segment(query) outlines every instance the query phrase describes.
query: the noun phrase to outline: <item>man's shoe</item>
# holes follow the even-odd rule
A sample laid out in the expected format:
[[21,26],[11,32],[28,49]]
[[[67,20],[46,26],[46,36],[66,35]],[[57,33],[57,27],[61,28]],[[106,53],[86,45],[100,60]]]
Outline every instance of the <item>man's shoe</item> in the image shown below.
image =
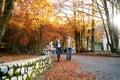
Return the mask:
[[68,60],[71,61],[71,59]]

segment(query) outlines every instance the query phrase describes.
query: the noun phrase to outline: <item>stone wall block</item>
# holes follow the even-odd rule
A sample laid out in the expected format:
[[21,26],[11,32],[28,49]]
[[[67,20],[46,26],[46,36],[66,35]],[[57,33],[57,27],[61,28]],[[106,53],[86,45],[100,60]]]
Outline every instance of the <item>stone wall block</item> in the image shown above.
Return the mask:
[[22,67],[25,65],[25,62],[23,62],[21,63]]
[[8,75],[13,76],[14,72],[13,68],[8,71]]
[[16,64],[20,67],[18,68],[22,67],[22,63],[21,63]]
[[18,76],[20,73],[21,69],[19,68],[15,71],[15,75]]
[[25,72],[24,67],[22,67],[21,70],[21,74],[24,74]]
[[8,78],[4,80],[10,80]]
[[18,80],[23,80],[22,77],[23,76],[18,76]]
[[36,70],[39,66],[39,62],[36,62]]
[[6,66],[0,66],[0,73],[5,74],[8,72],[8,67]]
[[27,73],[28,71],[27,67],[24,67],[24,72]]
[[8,65],[9,69],[13,68],[13,64],[9,64],[11,65]]
[[23,80],[26,80],[27,76],[27,74],[24,74],[23,76]]
[[2,80],[5,80],[7,77],[8,76],[2,76]]
[[30,71],[28,71],[28,75],[29,77],[32,73],[32,70]]
[[28,67],[28,71],[31,71],[33,68],[34,67]]
[[17,77],[15,76],[10,79],[12,80],[17,80]]

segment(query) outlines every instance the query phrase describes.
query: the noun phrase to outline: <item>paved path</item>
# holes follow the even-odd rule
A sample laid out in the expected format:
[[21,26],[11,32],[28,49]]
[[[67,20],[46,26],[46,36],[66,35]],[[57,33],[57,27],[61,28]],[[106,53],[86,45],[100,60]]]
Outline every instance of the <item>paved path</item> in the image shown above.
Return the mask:
[[[120,80],[120,58],[106,57],[101,57],[95,56],[97,57],[93,56],[87,56],[73,55],[72,58],[73,60],[81,64],[82,65],[82,69],[83,69],[89,72],[94,72],[92,73],[96,74],[96,79],[99,80]],[[82,70],[77,71],[79,72]]]

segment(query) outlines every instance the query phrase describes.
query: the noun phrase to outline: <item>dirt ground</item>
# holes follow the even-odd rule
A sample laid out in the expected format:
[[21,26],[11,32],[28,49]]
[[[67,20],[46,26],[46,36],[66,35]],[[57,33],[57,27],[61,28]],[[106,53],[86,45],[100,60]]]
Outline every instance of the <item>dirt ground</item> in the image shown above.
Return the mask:
[[24,53],[18,54],[4,53],[0,52],[0,63],[8,62],[22,60],[32,58],[34,58],[42,55],[27,54]]
[[42,80],[96,80],[95,75],[91,73],[88,73],[84,71],[81,71],[81,73],[76,71],[81,67],[78,63],[77,63],[73,61],[66,61],[64,57],[62,56],[59,63],[58,61],[57,63],[57,59],[55,55],[54,58],[54,62],[55,60],[54,68],[53,69],[46,73],[45,78]]

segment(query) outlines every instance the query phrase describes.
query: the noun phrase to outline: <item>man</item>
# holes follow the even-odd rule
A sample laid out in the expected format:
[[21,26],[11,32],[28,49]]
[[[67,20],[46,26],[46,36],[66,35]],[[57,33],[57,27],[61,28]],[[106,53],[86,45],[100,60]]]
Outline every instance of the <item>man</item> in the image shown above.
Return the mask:
[[68,35],[67,44],[67,49],[66,56],[66,60],[70,61],[71,59],[72,53],[73,43],[74,43],[71,37],[69,36],[71,35]]
[[56,39],[56,44],[55,44],[57,56],[58,62],[60,61],[60,57],[62,50],[61,51],[62,47],[62,42],[58,39]]

